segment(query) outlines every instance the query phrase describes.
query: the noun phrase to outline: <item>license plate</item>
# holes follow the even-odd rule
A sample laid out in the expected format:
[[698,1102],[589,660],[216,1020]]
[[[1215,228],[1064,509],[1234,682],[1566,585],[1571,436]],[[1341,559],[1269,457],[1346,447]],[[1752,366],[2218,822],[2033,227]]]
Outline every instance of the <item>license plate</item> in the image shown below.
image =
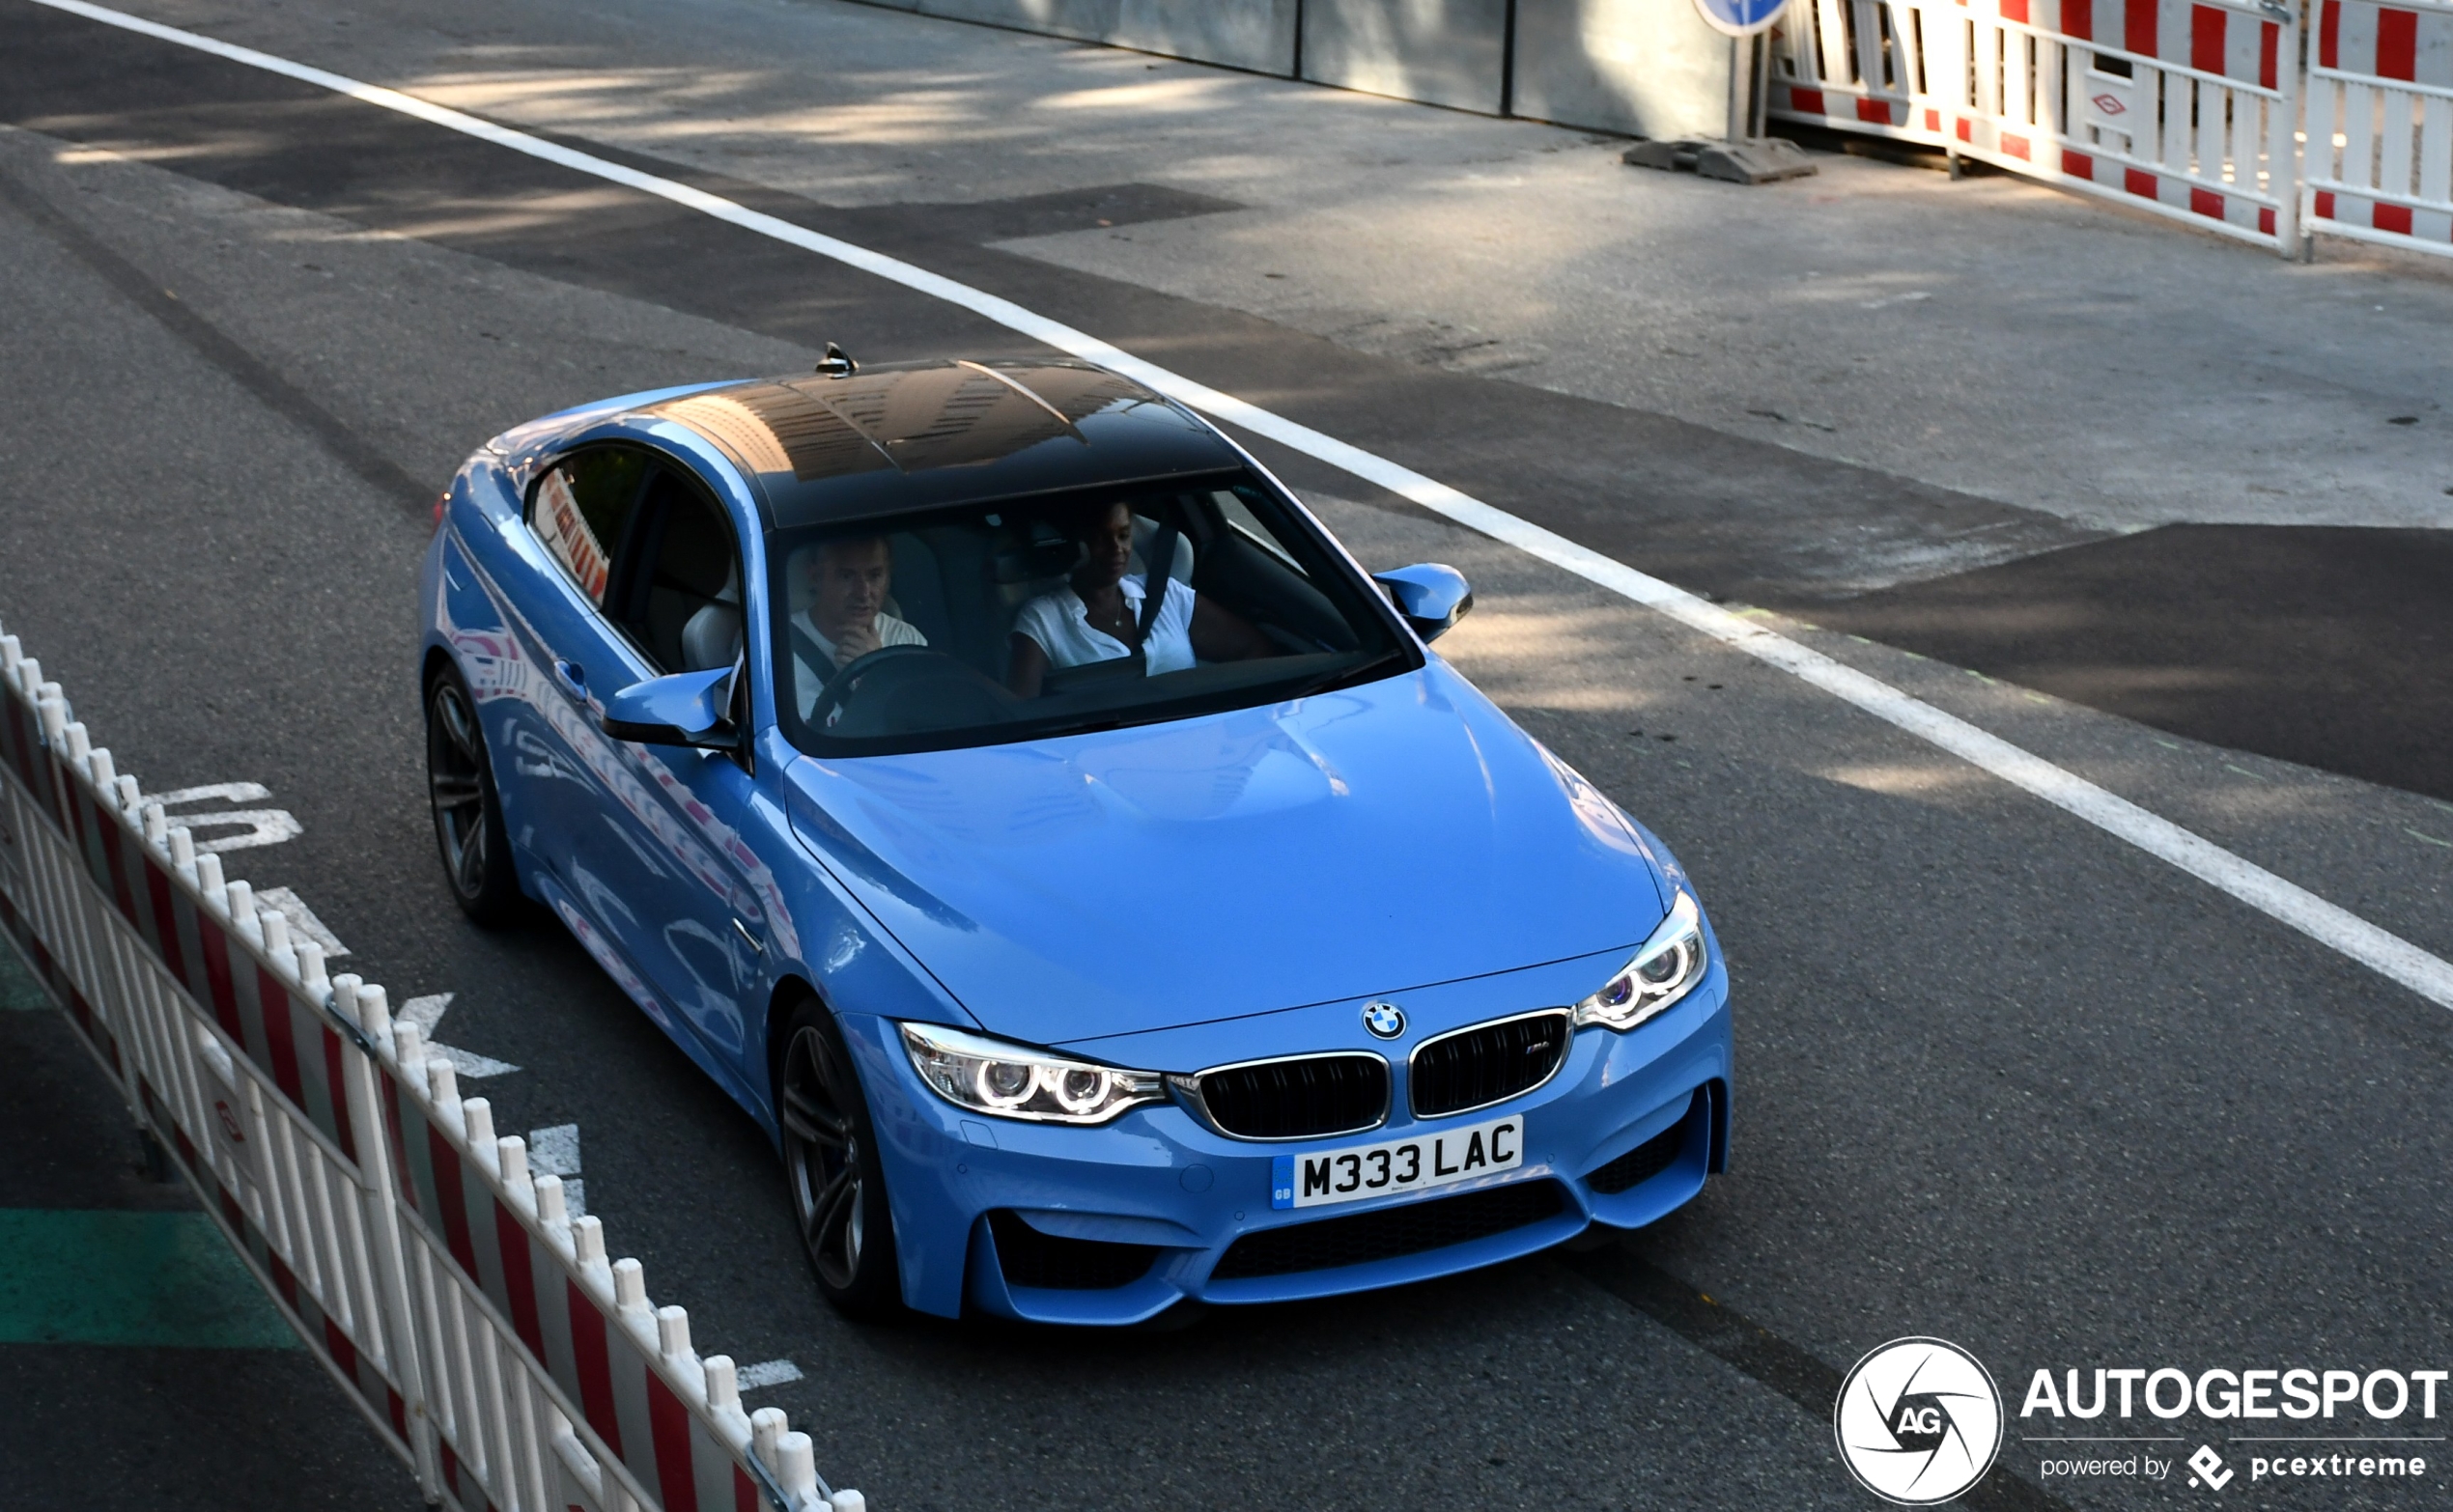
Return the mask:
[[1523,1128],[1519,1117],[1508,1117],[1478,1125],[1423,1134],[1401,1139],[1317,1153],[1278,1156],[1273,1174],[1272,1208],[1282,1210],[1337,1204],[1448,1186],[1522,1166]]

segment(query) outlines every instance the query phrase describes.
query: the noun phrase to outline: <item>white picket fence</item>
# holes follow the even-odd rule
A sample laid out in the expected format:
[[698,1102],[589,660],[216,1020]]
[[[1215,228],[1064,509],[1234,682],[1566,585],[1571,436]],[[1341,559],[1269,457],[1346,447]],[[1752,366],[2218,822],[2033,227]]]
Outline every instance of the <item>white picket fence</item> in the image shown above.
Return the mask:
[[1771,117],[1934,146],[2082,193],[2098,194],[2298,257],[2307,229],[2453,256],[2453,0],[2311,0],[2315,36],[2304,49],[2299,0],[1792,0],[1773,35],[1766,90]]
[[684,1309],[651,1304],[637,1260],[609,1260],[599,1219],[568,1216],[558,1177],[528,1173],[523,1140],[495,1134],[486,1100],[460,1098],[450,1061],[428,1053],[415,1025],[391,1020],[385,991],[348,974],[327,977],[322,951],[192,844],[89,737],[60,689],[12,635],[0,634],[0,919],[121,1093],[306,1344],[435,1501],[462,1512],[865,1512],[860,1492],[831,1490],[817,1477],[813,1442],[775,1409],[744,1413],[731,1359],[695,1354]]

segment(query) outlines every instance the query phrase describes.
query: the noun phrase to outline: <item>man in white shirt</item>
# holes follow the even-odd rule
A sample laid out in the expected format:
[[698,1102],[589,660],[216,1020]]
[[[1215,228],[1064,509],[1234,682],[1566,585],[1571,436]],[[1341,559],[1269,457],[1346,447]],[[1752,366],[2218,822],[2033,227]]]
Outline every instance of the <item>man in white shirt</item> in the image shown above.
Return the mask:
[[[793,620],[798,699],[803,718],[808,717],[819,692],[835,672],[862,656],[890,645],[926,646],[925,636],[910,624],[884,610],[891,580],[891,552],[884,535],[832,539],[803,554],[803,582],[809,605]],[[808,655],[813,649],[825,664],[811,665]]]

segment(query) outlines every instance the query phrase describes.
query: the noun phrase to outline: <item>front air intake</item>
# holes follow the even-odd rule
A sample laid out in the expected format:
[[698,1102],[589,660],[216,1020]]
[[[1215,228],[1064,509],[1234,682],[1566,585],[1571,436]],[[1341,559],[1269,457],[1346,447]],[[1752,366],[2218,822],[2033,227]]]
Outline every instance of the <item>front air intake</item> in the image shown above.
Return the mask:
[[1231,1246],[1212,1272],[1212,1280],[1252,1278],[1360,1265],[1421,1253],[1500,1234],[1552,1218],[1567,1209],[1562,1192],[1555,1181],[1519,1181],[1476,1191],[1363,1213],[1288,1224],[1245,1234]]
[[1386,1061],[1368,1052],[1304,1056],[1236,1065],[1202,1073],[1192,1080],[1204,1113],[1223,1134],[1255,1139],[1293,1139],[1353,1133],[1376,1127],[1386,1118],[1389,1105],[1389,1073]]
[[1060,1290],[1107,1290],[1123,1286],[1146,1274],[1159,1252],[1157,1246],[1069,1238],[1042,1233],[1010,1211],[999,1209],[988,1214],[999,1265],[1007,1285]]
[[1415,1050],[1409,1064],[1410,1102],[1417,1118],[1444,1116],[1491,1106],[1544,1084],[1562,1064],[1570,1037],[1569,1016],[1565,1010],[1524,1015],[1476,1026],[1425,1041]]
[[1667,1130],[1593,1171],[1585,1179],[1594,1191],[1609,1195],[1621,1193],[1666,1170],[1675,1162],[1682,1148],[1685,1120]]

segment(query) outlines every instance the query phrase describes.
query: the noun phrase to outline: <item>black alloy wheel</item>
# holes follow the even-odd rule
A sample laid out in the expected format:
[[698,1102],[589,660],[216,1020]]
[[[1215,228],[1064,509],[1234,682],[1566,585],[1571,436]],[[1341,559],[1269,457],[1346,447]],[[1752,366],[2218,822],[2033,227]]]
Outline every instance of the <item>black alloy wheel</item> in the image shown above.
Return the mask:
[[481,727],[464,684],[455,671],[444,667],[430,680],[426,703],[429,791],[438,849],[455,900],[471,920],[490,928],[509,923],[520,913],[522,900]]
[[776,1105],[787,1178],[798,1227],[823,1294],[840,1311],[860,1318],[886,1315],[901,1306],[889,1208],[868,1108],[839,1029],[823,1004],[807,999],[792,1014],[777,1073]]

